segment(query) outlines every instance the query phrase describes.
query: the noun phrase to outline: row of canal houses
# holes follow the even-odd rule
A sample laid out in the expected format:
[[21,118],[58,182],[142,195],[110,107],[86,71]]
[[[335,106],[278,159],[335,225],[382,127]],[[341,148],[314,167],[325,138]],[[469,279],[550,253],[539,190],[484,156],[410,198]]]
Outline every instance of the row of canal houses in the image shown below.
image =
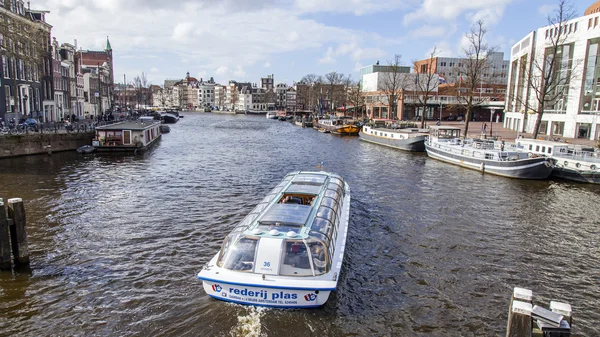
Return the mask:
[[0,1],[0,44],[1,48],[0,69],[0,118],[6,122],[13,118],[17,120],[29,117],[35,118],[42,122],[55,122],[68,119],[95,116],[110,109],[112,105],[114,81],[112,49],[107,37],[105,49],[100,51],[83,50],[78,47],[76,39],[73,43],[60,43],[56,37],[52,37],[52,26],[45,20],[50,11],[32,9],[21,0]]

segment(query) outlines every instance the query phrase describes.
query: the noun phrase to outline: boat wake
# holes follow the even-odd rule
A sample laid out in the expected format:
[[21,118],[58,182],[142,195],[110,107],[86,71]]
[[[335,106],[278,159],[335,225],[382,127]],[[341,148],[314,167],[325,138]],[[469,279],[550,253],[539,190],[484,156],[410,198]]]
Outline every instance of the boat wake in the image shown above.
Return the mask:
[[261,319],[264,315],[264,314],[268,309],[263,307],[245,306],[235,305],[240,308],[248,314],[244,315],[241,312],[238,318],[238,324],[232,328],[229,334],[232,337],[239,337],[243,336],[252,337],[266,337],[268,334],[261,334]]

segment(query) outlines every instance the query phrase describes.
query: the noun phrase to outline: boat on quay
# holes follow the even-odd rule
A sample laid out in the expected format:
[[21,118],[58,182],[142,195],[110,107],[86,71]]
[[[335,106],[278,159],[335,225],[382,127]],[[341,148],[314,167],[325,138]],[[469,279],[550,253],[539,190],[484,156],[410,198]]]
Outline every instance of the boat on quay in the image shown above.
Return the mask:
[[109,152],[142,152],[146,150],[156,143],[160,138],[162,134],[160,128],[161,124],[158,120],[144,121],[125,121],[107,125],[95,127],[96,135],[91,145],[98,151]]
[[350,135],[355,136],[359,134],[360,128],[356,125],[347,121],[349,120],[345,118],[331,118],[329,119],[315,119],[314,126],[318,129],[322,129],[327,132],[339,135]]
[[552,172],[553,166],[550,160],[544,157],[532,157],[517,148],[516,144],[511,144],[500,141],[476,139],[460,139],[461,129],[456,127],[448,126],[431,126],[428,138],[425,142],[426,151],[429,157],[452,164],[479,171],[501,176],[520,179],[547,179]]
[[553,161],[554,168],[552,172],[552,176],[584,183],[589,183],[600,184],[600,153],[592,147],[588,147],[553,141],[522,138],[515,140],[518,147],[532,156],[545,156]]
[[406,151],[419,152],[425,152],[425,142],[429,130],[425,129],[411,128],[400,128],[400,129],[376,127],[377,126],[364,125],[359,136],[361,140],[389,147]]
[[349,220],[350,188],[338,174],[322,172],[293,172],[287,175],[224,239],[221,249],[203,268],[197,276],[203,283],[203,287],[207,294],[215,299],[249,305],[288,308],[306,308],[322,306],[328,299],[332,291],[336,290],[344,255]]

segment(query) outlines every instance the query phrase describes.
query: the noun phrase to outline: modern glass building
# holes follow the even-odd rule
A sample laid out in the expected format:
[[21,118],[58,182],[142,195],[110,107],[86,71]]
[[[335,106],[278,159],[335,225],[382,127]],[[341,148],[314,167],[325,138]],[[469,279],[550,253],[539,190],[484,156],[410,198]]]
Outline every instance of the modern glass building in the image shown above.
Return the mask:
[[586,15],[555,25],[543,27],[531,32],[512,47],[511,54],[504,126],[513,130],[530,133],[534,131],[539,103],[536,97],[536,91],[533,85],[540,82],[550,60],[552,41],[560,41],[559,45],[555,72],[559,79],[551,94],[545,102],[543,115],[539,130],[539,135],[556,135],[569,138],[583,138],[598,141],[600,134],[600,11],[600,0],[585,11]]

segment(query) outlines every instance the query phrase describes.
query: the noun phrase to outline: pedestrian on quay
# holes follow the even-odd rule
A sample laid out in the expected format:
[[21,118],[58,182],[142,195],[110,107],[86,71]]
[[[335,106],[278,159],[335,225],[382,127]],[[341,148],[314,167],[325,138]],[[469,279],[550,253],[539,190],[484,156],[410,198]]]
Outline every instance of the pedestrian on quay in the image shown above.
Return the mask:
[[483,132],[485,133],[487,128],[487,124],[485,122],[483,125]]

